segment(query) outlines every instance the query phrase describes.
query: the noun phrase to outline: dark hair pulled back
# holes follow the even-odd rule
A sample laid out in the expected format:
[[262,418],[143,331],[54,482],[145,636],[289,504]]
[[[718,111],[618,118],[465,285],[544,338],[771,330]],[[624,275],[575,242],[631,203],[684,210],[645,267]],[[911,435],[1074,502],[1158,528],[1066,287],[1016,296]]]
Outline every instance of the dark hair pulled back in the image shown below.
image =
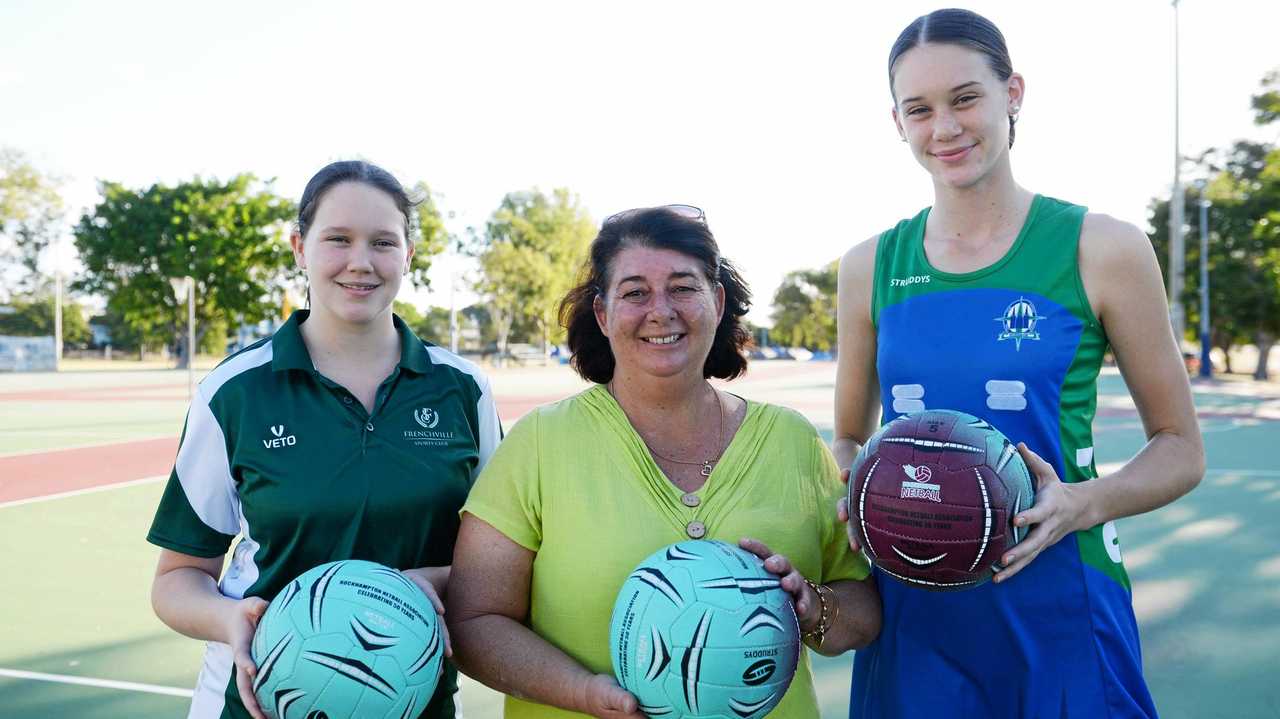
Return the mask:
[[334,186],[347,182],[358,182],[382,191],[391,197],[403,216],[406,242],[411,242],[411,211],[418,203],[412,199],[402,185],[391,173],[372,163],[361,160],[333,161],[317,172],[306,185],[298,207],[297,228],[300,235],[305,237],[313,221],[322,197]]
[[[967,47],[981,53],[996,76],[1004,82],[1013,74],[1012,64],[1003,34],[990,20],[970,10],[949,8],[937,10],[917,18],[903,30],[891,48],[888,65],[891,95],[896,64],[902,55],[921,44],[930,43],[952,44]],[[1014,145],[1016,116],[1009,115],[1009,147]]]

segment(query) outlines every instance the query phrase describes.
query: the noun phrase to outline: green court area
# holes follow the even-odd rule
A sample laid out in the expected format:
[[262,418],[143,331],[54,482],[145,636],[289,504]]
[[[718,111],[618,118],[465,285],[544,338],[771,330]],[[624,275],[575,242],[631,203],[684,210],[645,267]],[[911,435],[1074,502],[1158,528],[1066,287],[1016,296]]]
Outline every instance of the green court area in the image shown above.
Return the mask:
[[[1134,584],[1135,606],[1142,632],[1146,674],[1162,716],[1176,718],[1280,716],[1280,691],[1274,681],[1280,658],[1280,508],[1280,397],[1260,395],[1247,384],[1225,382],[1196,388],[1211,469],[1198,490],[1167,509],[1119,522],[1121,547]],[[202,644],[173,633],[152,616],[148,593],[157,550],[143,540],[163,484],[152,482],[0,505],[0,716],[12,719],[182,716],[199,666]],[[89,432],[102,432],[97,442],[177,433],[186,399],[124,401],[117,399],[4,399],[18,390],[9,375],[0,385],[0,455],[84,444]],[[807,414],[830,438],[833,368],[822,364],[774,363],[727,386],[745,397],[790,405]],[[1097,460],[1105,470],[1141,447],[1144,435],[1116,374],[1103,376],[1097,432]],[[493,373],[500,397],[536,397],[553,389],[567,393],[579,384],[562,367]],[[815,661],[824,718],[845,716],[851,656]],[[104,376],[77,389],[97,391],[109,386],[185,395],[185,377],[163,372],[152,382],[117,382]],[[469,681],[462,691],[466,717],[500,717],[500,696]],[[74,426],[84,432],[65,440],[56,430]],[[27,386],[57,389],[39,376]]]

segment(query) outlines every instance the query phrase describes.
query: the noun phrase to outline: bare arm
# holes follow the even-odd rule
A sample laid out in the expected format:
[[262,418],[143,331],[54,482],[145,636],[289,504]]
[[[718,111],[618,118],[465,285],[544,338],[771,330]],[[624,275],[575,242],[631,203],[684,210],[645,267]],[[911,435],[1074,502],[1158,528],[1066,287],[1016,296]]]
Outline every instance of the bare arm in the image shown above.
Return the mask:
[[261,598],[250,597],[239,600],[224,596],[218,589],[217,580],[223,565],[223,557],[204,558],[162,549],[153,581],[151,600],[156,615],[167,625],[180,633],[193,638],[226,643],[231,647],[236,670],[236,680],[242,701],[253,716],[260,719],[264,717],[252,691],[251,683],[257,672],[250,653],[250,646],[258,621],[269,604]]
[[833,453],[841,470],[848,470],[861,446],[876,429],[880,411],[880,399],[876,364],[876,336],[871,314],[875,257],[878,240],[876,236],[853,247],[842,257],[839,268],[837,306],[838,357],[835,390],[835,417]]
[[[877,427],[880,414],[880,396],[876,360],[877,349],[875,328],[872,319],[872,305],[875,259],[879,238],[875,236],[851,248],[841,259],[838,276],[837,301],[838,360],[835,390],[835,424],[832,451],[840,471],[841,480],[847,483],[851,466],[858,452]],[[837,517],[845,524],[849,546],[855,553],[861,549],[857,534],[848,522],[847,499],[841,498],[837,505]]]
[[1155,254],[1147,237],[1135,227],[1101,215],[1088,215],[1081,238],[1082,272],[1086,290],[1105,329],[1122,374],[1134,400],[1149,442],[1117,472],[1088,484],[1090,510],[1085,520],[1085,527],[1153,510],[1167,504],[1193,489],[1203,477],[1205,466],[1204,448],[1181,352],[1170,327],[1168,306]]
[[1105,216],[1090,214],[1085,221],[1080,240],[1080,268],[1088,298],[1108,337],[1143,424],[1148,441],[1139,452],[1115,473],[1092,481],[1072,484],[1062,484],[1051,466],[1022,445],[1020,449],[1038,483],[1036,505],[1014,518],[1019,526],[1035,525],[1025,540],[1002,558],[1007,567],[996,579],[1003,582],[1068,532],[1088,529],[1112,520],[1150,511],[1170,503],[1195,487],[1203,476],[1205,467],[1203,444],[1180,351],[1171,330],[1160,272],[1150,242],[1136,227]]
[[881,629],[882,617],[881,601],[873,579],[869,576],[862,580],[841,580],[827,585],[834,591],[835,605],[832,609],[832,624],[821,645],[807,644],[814,650],[826,656],[836,656],[850,649],[862,649],[877,638]]
[[616,719],[641,719],[635,698],[617,685],[611,675],[596,675],[531,630],[526,624],[530,602],[530,591],[534,553],[517,544],[490,525],[468,513],[463,516],[455,553],[447,600],[447,618],[454,645],[454,660],[462,671],[494,689],[513,696],[595,716]]

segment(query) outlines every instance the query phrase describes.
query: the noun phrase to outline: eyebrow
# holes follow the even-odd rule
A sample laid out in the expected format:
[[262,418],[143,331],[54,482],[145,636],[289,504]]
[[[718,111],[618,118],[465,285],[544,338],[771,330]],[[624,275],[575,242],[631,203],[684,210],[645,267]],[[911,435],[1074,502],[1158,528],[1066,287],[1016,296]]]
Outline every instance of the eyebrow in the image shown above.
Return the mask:
[[[676,279],[700,278],[697,273],[689,271],[678,271],[672,273],[667,277],[668,281]],[[632,275],[618,280],[618,286],[628,282],[646,282],[648,279],[640,275]]]
[[[980,81],[974,80],[956,86],[950,89],[950,93],[955,93],[961,90],[969,87],[973,85],[981,85]],[[906,104],[912,102],[922,101],[924,96],[914,96],[912,97],[903,99],[899,104]]]
[[[353,234],[353,229],[343,226],[328,226],[319,230],[318,234]],[[398,229],[382,228],[378,228],[371,234],[378,235],[398,235]]]

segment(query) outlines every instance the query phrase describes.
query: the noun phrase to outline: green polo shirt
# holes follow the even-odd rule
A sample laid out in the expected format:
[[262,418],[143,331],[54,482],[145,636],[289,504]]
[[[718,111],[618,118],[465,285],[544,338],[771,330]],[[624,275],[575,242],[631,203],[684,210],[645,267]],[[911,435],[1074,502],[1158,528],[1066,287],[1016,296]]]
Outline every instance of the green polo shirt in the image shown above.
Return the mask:
[[[318,564],[349,558],[370,560],[401,569],[450,564],[459,522],[459,512],[473,482],[501,439],[501,429],[488,381],[473,364],[417,338],[398,317],[393,320],[401,341],[401,361],[378,389],[372,414],[347,390],[316,372],[299,330],[309,313],[300,309],[272,336],[229,357],[201,382],[189,410],[176,462],[147,537],[152,544],[197,557],[224,556],[238,534],[232,560],[218,586],[229,597],[259,596],[270,599],[293,578]],[[248,717],[238,698],[227,645],[210,642],[193,701],[191,717]],[[453,716],[452,695],[456,688],[456,671],[448,665],[435,699],[423,717]]]

